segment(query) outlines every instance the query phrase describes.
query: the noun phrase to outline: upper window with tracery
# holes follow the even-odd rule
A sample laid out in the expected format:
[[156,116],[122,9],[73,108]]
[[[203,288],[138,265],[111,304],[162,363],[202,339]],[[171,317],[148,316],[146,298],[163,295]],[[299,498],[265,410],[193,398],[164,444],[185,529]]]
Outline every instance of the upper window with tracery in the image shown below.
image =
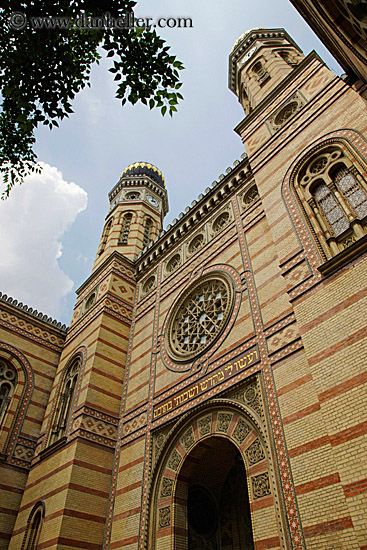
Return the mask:
[[65,435],[67,426],[70,419],[70,415],[77,382],[81,364],[81,357],[77,356],[71,363],[67,369],[62,381],[62,386],[58,398],[51,430],[51,435],[50,442],[51,444],[60,439]]
[[4,419],[17,383],[17,374],[15,368],[9,363],[3,359],[0,359],[0,427]]
[[364,235],[366,231],[367,213],[367,190],[366,183],[342,147],[336,146],[330,146],[312,157],[299,173],[296,188],[298,194],[303,201],[310,214],[309,219],[316,233],[322,237],[321,241],[327,257],[334,256]]

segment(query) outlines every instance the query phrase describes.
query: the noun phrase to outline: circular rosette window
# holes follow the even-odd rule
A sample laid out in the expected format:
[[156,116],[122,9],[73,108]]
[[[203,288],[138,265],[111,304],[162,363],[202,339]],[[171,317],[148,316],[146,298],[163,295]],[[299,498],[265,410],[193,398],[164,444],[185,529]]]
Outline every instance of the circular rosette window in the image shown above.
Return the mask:
[[173,309],[168,320],[165,341],[165,346],[170,357],[177,362],[189,362],[195,357],[203,353],[216,342],[226,327],[232,312],[234,300],[234,290],[230,278],[221,272],[211,272],[198,280],[189,287],[178,300]]

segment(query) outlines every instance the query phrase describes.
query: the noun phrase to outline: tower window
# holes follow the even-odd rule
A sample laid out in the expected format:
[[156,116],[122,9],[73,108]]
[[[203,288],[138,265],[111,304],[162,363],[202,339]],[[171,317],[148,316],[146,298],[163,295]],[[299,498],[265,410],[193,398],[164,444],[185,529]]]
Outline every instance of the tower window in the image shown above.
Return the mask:
[[252,70],[256,77],[258,82],[261,87],[270,77],[270,76],[264,65],[264,63],[260,60],[253,65]]
[[298,64],[299,60],[299,58],[293,53],[287,50],[283,51],[279,51],[278,53],[279,55],[289,66],[294,67]]
[[5,417],[6,413],[13,394],[17,383],[17,374],[15,368],[11,364],[4,360],[0,358],[0,427]]
[[38,543],[41,531],[42,523],[44,516],[45,511],[43,503],[39,502],[34,507],[30,513],[22,545],[20,550],[36,550]]
[[124,244],[125,246],[128,242],[128,238],[130,230],[131,220],[132,222],[132,213],[128,213],[124,215],[123,220],[121,226],[121,230],[120,235],[119,244]]
[[100,248],[99,253],[100,254],[103,252],[106,246],[107,241],[108,237],[112,224],[112,222],[113,218],[111,218],[106,224],[103,231],[102,239]]
[[54,420],[52,425],[50,442],[53,443],[63,437],[66,432],[67,425],[69,420],[72,404],[81,364],[81,357],[76,357],[68,368],[63,378],[62,385],[55,410]]
[[143,239],[143,247],[149,246],[148,245],[151,239],[151,232],[153,223],[151,219],[149,218],[147,218],[145,223]]

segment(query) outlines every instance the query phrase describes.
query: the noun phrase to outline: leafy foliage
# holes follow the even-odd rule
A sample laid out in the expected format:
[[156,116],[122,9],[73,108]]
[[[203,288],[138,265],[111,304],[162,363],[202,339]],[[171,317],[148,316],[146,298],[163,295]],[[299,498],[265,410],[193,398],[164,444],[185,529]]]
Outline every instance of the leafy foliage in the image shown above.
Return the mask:
[[114,18],[123,17],[134,8],[136,2],[129,0],[80,1],[76,0],[48,2],[44,0],[34,0],[26,4],[17,1],[4,0],[0,8],[0,85],[2,100],[0,115],[0,168],[6,188],[1,198],[6,198],[14,184],[22,182],[26,174],[38,169],[33,148],[35,141],[34,132],[40,122],[52,129],[61,120],[73,112],[71,102],[77,93],[89,84],[91,65],[101,58],[99,51],[104,50],[113,63],[110,69],[117,84],[116,96],[124,104],[141,102],[151,108],[159,107],[163,115],[167,112],[172,116],[182,95],[177,91],[180,87],[179,72],[183,67],[155,31],[148,28],[131,28],[121,29],[111,28],[93,29],[67,28],[36,29],[29,25],[21,30],[14,29],[9,23],[11,14],[16,12],[25,13],[28,22],[35,16],[50,17],[69,17],[75,20],[82,13],[95,17],[110,13]]

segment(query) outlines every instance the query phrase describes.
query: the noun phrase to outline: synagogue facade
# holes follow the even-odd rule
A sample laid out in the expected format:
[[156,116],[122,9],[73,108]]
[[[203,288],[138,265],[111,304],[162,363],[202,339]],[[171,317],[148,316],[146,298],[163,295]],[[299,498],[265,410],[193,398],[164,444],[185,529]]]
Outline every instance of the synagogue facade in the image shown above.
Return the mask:
[[305,55],[284,29],[258,29],[247,31],[236,42],[229,57],[229,86],[240,102],[246,115],[236,128],[246,152],[163,231],[163,219],[168,210],[166,183],[160,169],[144,161],[128,165],[109,194],[110,204],[91,275],[80,288],[69,328],[2,295],[0,301],[1,491],[0,550],[86,549],[213,550],[266,549],[367,550],[366,302],[367,240],[367,109],[363,76],[336,77],[315,52]]

